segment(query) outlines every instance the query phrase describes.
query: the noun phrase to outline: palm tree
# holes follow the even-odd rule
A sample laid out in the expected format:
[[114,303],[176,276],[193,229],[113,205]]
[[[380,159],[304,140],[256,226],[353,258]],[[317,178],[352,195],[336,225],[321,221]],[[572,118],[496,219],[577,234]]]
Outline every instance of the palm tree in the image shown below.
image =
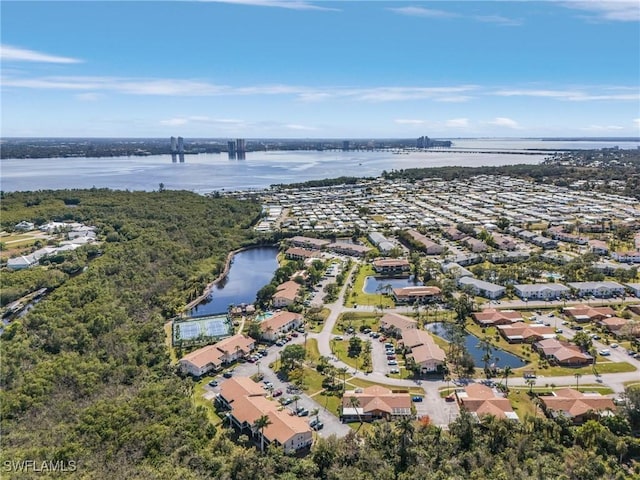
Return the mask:
[[413,436],[415,429],[413,421],[410,417],[404,417],[398,420],[396,424],[399,430],[400,436],[400,470],[403,471],[406,469],[407,463],[407,452],[408,444],[413,440]]
[[311,412],[311,416],[315,416],[316,422],[316,424],[319,423],[319,415],[320,409],[318,408],[314,408]]
[[532,394],[533,392],[533,387],[534,387],[536,383],[536,379],[534,378],[529,378],[526,380],[527,386],[528,384],[530,388],[529,393]]
[[574,376],[576,379],[576,390],[579,390],[579,378],[581,378],[582,374],[578,373],[575,373]]
[[346,367],[342,367],[337,370],[342,374],[343,380],[343,393],[346,389],[346,373],[348,372],[348,368]]
[[489,375],[489,370],[488,366],[490,361],[492,357],[492,353],[494,349],[493,345],[492,345],[489,337],[486,335],[481,339],[479,341],[477,347],[483,350],[484,354],[482,358],[484,362],[484,371],[488,378]]
[[272,423],[268,415],[262,415],[255,421],[253,427],[260,431],[261,441],[261,452],[264,452],[264,429]]
[[360,405],[359,399],[357,397],[353,396],[349,398],[349,403],[351,407],[351,408],[355,409],[356,413],[357,416],[361,426],[363,423],[360,413],[359,409]]
[[505,380],[505,389],[507,392],[508,394],[508,380],[509,374],[510,376],[512,372],[512,368],[510,366],[506,366],[503,371],[503,375]]
[[298,401],[299,401],[301,397],[299,395],[295,395],[294,394],[293,399],[295,406],[296,411],[298,408]]

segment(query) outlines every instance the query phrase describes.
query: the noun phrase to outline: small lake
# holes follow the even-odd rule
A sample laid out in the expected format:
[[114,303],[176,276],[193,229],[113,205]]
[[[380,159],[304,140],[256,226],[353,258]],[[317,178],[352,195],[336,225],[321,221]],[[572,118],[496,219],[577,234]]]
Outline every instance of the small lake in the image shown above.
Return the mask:
[[393,288],[399,288],[411,286],[419,286],[424,284],[421,282],[414,282],[413,277],[396,278],[382,277],[368,276],[365,280],[363,289],[365,293],[372,294],[380,293],[379,288],[383,288],[387,285],[389,285]]
[[[503,368],[507,366],[514,368],[522,367],[526,362],[514,355],[501,349],[495,348],[492,354],[493,358],[490,364],[495,364],[498,368]],[[465,345],[467,350],[474,360],[476,367],[482,368],[484,365],[483,357],[485,352],[478,346],[479,338],[466,332],[465,339]],[[434,334],[439,336],[447,341],[451,338],[442,322],[426,324],[425,328]]]
[[277,259],[278,249],[274,247],[259,247],[240,252],[235,255],[227,276],[212,289],[208,297],[189,312],[189,316],[201,316],[227,312],[229,305],[249,304],[255,302],[257,292],[270,282],[278,265]]

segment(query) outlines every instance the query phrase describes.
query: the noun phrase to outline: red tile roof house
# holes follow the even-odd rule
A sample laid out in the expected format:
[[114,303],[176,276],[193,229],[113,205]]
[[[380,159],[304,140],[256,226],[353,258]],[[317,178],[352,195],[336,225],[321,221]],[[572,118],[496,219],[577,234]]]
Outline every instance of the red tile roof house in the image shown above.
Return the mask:
[[579,347],[570,343],[561,341],[557,339],[546,339],[538,342],[534,343],[533,348],[542,356],[550,360],[550,363],[570,367],[587,365],[593,363],[593,357],[581,351]]
[[612,317],[616,315],[616,312],[610,307],[601,307],[581,306],[579,307],[567,307],[563,308],[563,313],[573,320],[579,323],[584,323],[592,321],[598,321],[608,317]]
[[266,393],[263,388],[248,377],[235,377],[222,382],[217,400],[223,407],[231,409],[230,418],[233,426],[243,432],[250,434],[257,442],[261,442],[261,432],[254,427],[256,420],[264,415],[268,416],[271,424],[264,428],[264,440],[266,445],[273,443],[283,447],[286,453],[293,453],[311,446],[313,441],[312,431],[308,424],[300,418],[278,410],[279,404],[265,398]]
[[373,267],[377,274],[383,274],[387,275],[391,274],[401,274],[406,273],[410,271],[410,262],[406,259],[378,259],[373,262]]
[[479,325],[484,327],[491,326],[510,324],[523,321],[522,315],[519,312],[511,310],[498,310],[489,308],[479,312],[473,313],[472,317]]
[[351,422],[360,420],[369,422],[378,419],[385,419],[390,420],[405,417],[412,417],[413,414],[411,410],[412,404],[408,393],[395,393],[391,390],[378,385],[374,385],[363,389],[359,388],[354,390],[345,391],[342,399],[341,420],[344,422]]
[[272,316],[261,321],[259,326],[262,333],[262,338],[269,341],[275,341],[284,334],[300,326],[304,320],[301,314],[286,311],[282,311],[276,313]]
[[293,304],[295,301],[301,288],[300,284],[292,280],[283,283],[277,286],[276,292],[272,298],[274,308],[281,308]]
[[603,396],[598,393],[582,393],[574,389],[569,388],[565,388],[556,391],[551,395],[540,395],[539,398],[543,404],[543,409],[548,416],[564,416],[570,419],[576,424],[580,424],[589,419],[604,415],[609,415],[616,409],[612,399]]
[[485,416],[490,415],[500,418],[504,418],[512,420],[519,421],[517,414],[514,411],[509,400],[507,398],[496,395],[494,390],[484,385],[475,383],[468,386],[462,391],[456,391],[456,396],[460,405],[479,419]]
[[501,335],[510,343],[530,343],[549,338],[555,338],[555,330],[551,327],[547,327],[543,325],[532,324],[527,324],[523,322],[518,322],[510,325],[499,325],[497,328]]
[[439,255],[444,251],[444,247],[419,232],[415,230],[408,230],[407,233],[412,239],[417,244],[418,244],[425,254],[430,255]]
[[217,371],[224,365],[232,362],[243,356],[248,354],[255,349],[255,341],[251,338],[240,335],[234,335],[215,344],[206,346],[193,351],[180,359],[179,363],[182,369],[193,376],[199,377],[211,371]]
[[404,330],[402,333],[402,342],[405,348],[411,352],[405,355],[406,359],[419,367],[422,373],[427,373],[440,371],[445,363],[446,354],[435,342],[432,336],[424,330]]

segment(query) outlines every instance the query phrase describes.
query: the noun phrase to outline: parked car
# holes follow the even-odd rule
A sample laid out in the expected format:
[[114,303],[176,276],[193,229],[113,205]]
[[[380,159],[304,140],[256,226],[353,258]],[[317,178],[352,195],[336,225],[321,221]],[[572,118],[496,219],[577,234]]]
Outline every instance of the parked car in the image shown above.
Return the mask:
[[343,339],[343,337],[338,335],[339,336],[335,336],[334,339],[334,340],[338,341],[342,341]]
[[416,402],[421,402],[423,401],[423,397],[418,395],[416,395],[412,397],[412,401],[415,403]]
[[324,426],[325,425],[321,422],[317,422],[316,424],[311,427],[316,431],[321,430]]
[[397,368],[393,368],[388,371],[392,374],[399,374],[400,372],[401,371]]
[[387,360],[394,360],[396,359],[395,355],[387,355]]
[[233,372],[231,371],[227,371],[223,373],[223,377],[226,378],[231,378],[233,374]]
[[390,360],[387,362],[389,366],[393,366],[398,365],[398,362],[395,360]]
[[617,348],[620,346],[616,343],[613,343],[609,345],[611,346],[609,347],[613,348]]
[[273,398],[274,397],[277,397],[282,395],[283,393],[284,392],[280,389],[276,390],[272,393]]
[[293,402],[293,399],[288,397],[282,397],[284,398],[280,398],[279,402],[283,405],[288,405]]
[[298,408],[295,413],[296,413],[296,415],[300,417],[307,416],[309,415],[309,412],[306,408],[302,407],[298,407]]
[[214,387],[218,386],[218,381],[216,380],[211,380],[208,384],[209,386]]

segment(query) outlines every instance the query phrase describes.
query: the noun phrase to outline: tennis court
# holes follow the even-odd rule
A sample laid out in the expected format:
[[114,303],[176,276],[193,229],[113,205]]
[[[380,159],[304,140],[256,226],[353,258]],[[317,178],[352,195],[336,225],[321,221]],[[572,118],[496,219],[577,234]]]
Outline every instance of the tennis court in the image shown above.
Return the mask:
[[173,341],[191,341],[199,339],[219,338],[230,335],[231,329],[231,324],[226,315],[215,315],[174,322],[173,327]]

